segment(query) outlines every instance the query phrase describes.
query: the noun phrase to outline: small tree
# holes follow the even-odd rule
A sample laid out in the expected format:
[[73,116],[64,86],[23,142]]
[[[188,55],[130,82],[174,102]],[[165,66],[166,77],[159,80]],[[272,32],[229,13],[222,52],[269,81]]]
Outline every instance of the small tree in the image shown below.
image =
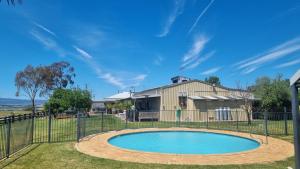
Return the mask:
[[254,97],[252,93],[251,88],[248,86],[246,84],[244,88],[240,83],[241,82],[237,82],[237,90],[234,95],[242,100],[243,104],[241,107],[245,112],[247,116],[248,125],[252,124],[251,123],[252,104]]
[[47,103],[44,105],[45,109],[49,110],[50,108],[51,112],[63,113],[71,108],[75,113],[75,110],[84,109],[90,109],[92,104],[91,94],[88,90],[76,89],[55,89],[53,93],[50,97]]
[[41,66],[35,67],[28,65],[24,70],[17,73],[15,79],[15,84],[17,88],[16,96],[20,95],[21,90],[25,92],[26,95],[30,98],[32,105],[32,110],[34,114],[35,112],[35,100],[36,96],[40,96],[41,97],[45,95],[48,92],[49,88],[46,84],[45,82],[47,78],[46,74],[45,73],[45,68]]
[[255,85],[253,86],[254,92],[256,97],[260,98],[261,106],[263,110],[268,111],[284,111],[284,107],[288,108],[289,110],[290,106],[290,97],[291,99],[289,85],[289,80],[283,79],[281,75],[278,75],[275,79],[271,79],[267,77],[262,77],[257,79]]
[[74,84],[73,78],[75,77],[74,68],[70,66],[70,64],[66,62],[58,62],[48,66],[39,66],[35,67],[28,65],[24,70],[17,73],[15,79],[15,84],[17,88],[16,96],[19,96],[21,91],[25,91],[24,92],[28,98],[29,97],[32,103],[32,109],[34,114],[35,104],[35,99],[37,96],[42,97],[48,94],[53,90],[57,88],[66,88],[70,84]]
[[215,76],[211,76],[207,78],[206,77],[204,81],[210,84],[214,84],[220,86],[221,84],[219,77]]

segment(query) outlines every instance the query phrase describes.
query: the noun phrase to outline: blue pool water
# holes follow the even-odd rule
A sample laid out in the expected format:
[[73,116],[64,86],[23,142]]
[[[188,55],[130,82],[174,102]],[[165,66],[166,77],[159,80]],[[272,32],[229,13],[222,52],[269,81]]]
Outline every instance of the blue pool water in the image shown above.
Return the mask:
[[229,135],[204,132],[186,131],[156,131],[152,132],[146,132],[126,134],[113,137],[114,138],[109,139],[109,143],[113,145],[121,148],[139,151],[150,152],[162,153],[177,154],[220,154],[240,152],[254,149],[259,147],[261,145],[259,143],[253,140],[236,136]]

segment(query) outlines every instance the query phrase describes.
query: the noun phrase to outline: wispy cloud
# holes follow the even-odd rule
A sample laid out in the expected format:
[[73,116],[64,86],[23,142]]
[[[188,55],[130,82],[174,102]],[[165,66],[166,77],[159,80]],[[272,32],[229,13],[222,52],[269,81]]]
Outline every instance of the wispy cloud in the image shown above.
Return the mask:
[[39,32],[40,31],[32,30],[28,32],[30,33],[28,34],[32,35],[33,38],[43,45],[46,49],[51,50],[57,53],[59,56],[63,57],[68,53],[60,46],[59,46],[57,42],[52,38]]
[[114,85],[122,89],[126,88],[126,85],[121,81],[122,80],[118,78],[109,73],[103,73],[105,74],[101,74],[99,77],[105,80],[109,83]]
[[222,68],[220,67],[215,67],[210,69],[209,69],[201,73],[203,75],[208,75],[213,74],[217,72]]
[[138,75],[132,79],[136,81],[141,81],[146,80],[144,79],[148,76],[145,74],[139,74],[141,75]]
[[207,60],[215,54],[215,51],[212,51],[208,53],[203,55],[202,57],[196,57],[198,58],[189,65],[184,68],[186,69],[192,69],[196,67],[200,64],[206,61]]
[[154,63],[154,65],[160,66],[162,63],[164,59],[163,57],[159,55],[159,56],[156,57],[153,63]]
[[93,56],[86,51],[74,45],[73,46],[74,48],[80,56],[80,60],[87,64],[90,68],[94,70],[94,71],[98,77],[98,78],[102,79],[108,83],[113,85],[121,89],[125,89],[134,86],[139,86],[140,84],[147,76],[146,74],[139,74],[133,77],[118,76],[114,73],[103,70],[96,61],[95,61]]
[[[80,28],[72,33],[71,38],[79,45],[84,46],[84,47],[93,49],[101,47],[104,43],[104,42],[107,43],[112,40],[110,39],[113,37],[108,38],[106,32],[98,27],[93,25],[86,25],[82,26],[81,24]],[[108,44],[112,44],[114,43],[110,43]]]
[[157,37],[163,37],[167,36],[170,31],[171,28],[173,24],[176,20],[177,17],[183,13],[184,9],[185,0],[175,0],[174,3],[175,1],[174,7],[164,26],[160,34],[157,35]]
[[211,0],[209,3],[200,14],[197,18],[195,22],[194,22],[192,26],[188,32],[188,34],[190,34],[196,26],[197,25],[199,21],[202,17],[207,11],[214,2],[216,0]]
[[275,68],[283,68],[291,66],[298,64],[300,64],[300,59],[296,59],[296,60],[291,61],[277,65]]
[[206,60],[212,56],[215,52],[210,52],[202,57],[200,55],[205,47],[205,45],[209,42],[209,38],[208,37],[204,35],[199,35],[201,36],[196,37],[192,46],[188,51],[182,58],[182,63],[180,67],[181,70],[189,69],[197,67],[198,65]]
[[56,34],[52,31],[44,26],[38,23],[34,22],[33,23],[34,25],[46,32],[50,34],[51,34],[51,35],[56,37]]
[[73,46],[75,50],[79,53],[80,53],[80,55],[87,59],[92,59],[93,57],[87,52],[80,48],[76,46]]
[[279,59],[293,53],[300,51],[300,37],[297,37],[297,38],[290,40],[272,48],[266,51],[253,57],[246,59],[235,64],[233,65],[238,66],[238,68],[240,71],[241,69],[244,74],[248,74],[253,72],[262,66],[266,64]]

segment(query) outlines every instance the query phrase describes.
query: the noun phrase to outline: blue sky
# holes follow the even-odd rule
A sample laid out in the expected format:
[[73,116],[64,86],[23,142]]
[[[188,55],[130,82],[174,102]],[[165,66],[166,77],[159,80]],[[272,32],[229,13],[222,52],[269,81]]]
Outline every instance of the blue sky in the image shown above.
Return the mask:
[[62,60],[70,62],[76,69],[76,85],[84,87],[86,83],[93,93],[96,100],[113,94],[120,90],[128,90],[133,86],[137,91],[170,83],[170,77],[177,75],[183,75],[197,79],[202,79],[213,74],[219,76],[223,85],[230,87],[235,87],[238,80],[243,84],[252,84],[258,76],[274,76],[280,72],[288,79],[300,66],[300,1],[274,1],[266,0],[238,1],[216,0],[118,0],[102,1],[92,0],[86,1],[34,0],[28,1],[24,0],[22,5],[9,6],[3,1],[0,5],[0,59],[0,97],[15,97],[14,77],[17,71],[24,69],[27,64],[43,65]]

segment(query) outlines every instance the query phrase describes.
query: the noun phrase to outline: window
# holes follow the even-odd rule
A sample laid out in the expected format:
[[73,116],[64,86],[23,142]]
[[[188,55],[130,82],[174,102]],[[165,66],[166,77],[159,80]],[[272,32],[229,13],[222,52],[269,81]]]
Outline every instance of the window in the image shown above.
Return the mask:
[[187,97],[185,96],[179,96],[179,104],[181,108],[182,109],[186,109],[187,107]]

